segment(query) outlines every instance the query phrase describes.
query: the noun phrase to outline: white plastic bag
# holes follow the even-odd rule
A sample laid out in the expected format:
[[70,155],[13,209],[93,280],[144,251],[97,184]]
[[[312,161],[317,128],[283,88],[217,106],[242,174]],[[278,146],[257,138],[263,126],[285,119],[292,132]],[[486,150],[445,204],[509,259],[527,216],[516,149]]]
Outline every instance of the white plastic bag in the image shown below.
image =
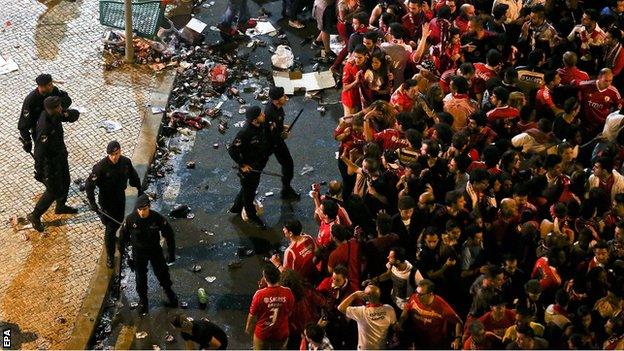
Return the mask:
[[273,66],[274,66],[280,69],[288,69],[293,66],[294,62],[294,56],[292,52],[291,48],[285,45],[279,45],[271,59]]

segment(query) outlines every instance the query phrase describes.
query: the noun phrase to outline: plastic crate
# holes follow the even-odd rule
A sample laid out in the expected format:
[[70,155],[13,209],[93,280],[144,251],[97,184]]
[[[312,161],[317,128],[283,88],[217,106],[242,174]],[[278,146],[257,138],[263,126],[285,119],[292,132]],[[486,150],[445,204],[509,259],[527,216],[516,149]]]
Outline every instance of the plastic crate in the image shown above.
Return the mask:
[[[136,0],[132,2],[132,20],[133,32],[141,37],[153,38],[156,34],[159,28],[160,19],[163,18],[164,10],[160,0]],[[100,0],[99,5],[100,14],[99,17],[100,24],[111,27],[121,29],[125,29],[125,6],[123,0]]]

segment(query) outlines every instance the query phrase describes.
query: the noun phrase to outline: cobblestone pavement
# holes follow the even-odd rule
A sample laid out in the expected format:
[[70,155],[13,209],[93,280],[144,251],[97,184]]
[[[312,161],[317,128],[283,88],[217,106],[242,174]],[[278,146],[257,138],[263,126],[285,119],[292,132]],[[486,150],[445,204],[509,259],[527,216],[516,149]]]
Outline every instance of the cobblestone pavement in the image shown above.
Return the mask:
[[[150,72],[130,68],[113,71],[103,71],[101,64],[100,39],[105,29],[98,23],[98,0],[49,1],[51,8],[33,0],[0,0],[0,54],[14,59],[20,70],[0,77],[0,172],[0,246],[3,250],[0,256],[0,324],[6,323],[21,331],[21,338],[13,329],[13,347],[29,348],[63,348],[71,335],[80,308],[97,265],[103,242],[102,226],[93,214],[86,212],[87,206],[73,193],[78,188],[73,183],[68,204],[79,208],[81,212],[75,216],[58,216],[49,211],[43,218],[48,230],[43,236],[31,229],[13,231],[8,220],[13,214],[23,217],[33,209],[35,200],[43,191],[43,186],[33,180],[33,160],[21,148],[16,127],[22,100],[35,86],[34,79],[39,73],[48,72],[57,80],[64,81],[60,88],[68,91],[74,102],[73,106],[83,112],[78,122],[64,125],[72,179],[85,178],[94,163],[103,156],[106,143],[114,138],[120,141],[126,155],[132,155],[140,128],[143,109],[149,100],[150,92],[159,82],[159,78]],[[117,120],[123,126],[122,130],[109,134],[97,126],[104,119]]]

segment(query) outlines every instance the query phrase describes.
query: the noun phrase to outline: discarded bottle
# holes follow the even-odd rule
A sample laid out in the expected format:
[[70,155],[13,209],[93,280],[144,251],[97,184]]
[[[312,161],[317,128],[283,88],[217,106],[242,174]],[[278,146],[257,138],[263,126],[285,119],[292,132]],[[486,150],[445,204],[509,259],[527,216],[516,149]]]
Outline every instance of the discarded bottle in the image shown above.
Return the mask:
[[197,292],[198,300],[200,304],[202,307],[206,305],[207,303],[207,296],[204,288],[199,288]]

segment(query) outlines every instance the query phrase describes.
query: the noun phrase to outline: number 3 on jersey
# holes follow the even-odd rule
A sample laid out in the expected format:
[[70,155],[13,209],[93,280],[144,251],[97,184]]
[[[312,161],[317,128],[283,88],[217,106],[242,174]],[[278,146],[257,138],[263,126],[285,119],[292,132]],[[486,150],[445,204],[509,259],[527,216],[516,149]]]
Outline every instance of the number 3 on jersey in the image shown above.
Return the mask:
[[277,319],[279,311],[279,307],[275,307],[270,309],[271,313],[272,311],[270,322],[269,327],[274,325]]

